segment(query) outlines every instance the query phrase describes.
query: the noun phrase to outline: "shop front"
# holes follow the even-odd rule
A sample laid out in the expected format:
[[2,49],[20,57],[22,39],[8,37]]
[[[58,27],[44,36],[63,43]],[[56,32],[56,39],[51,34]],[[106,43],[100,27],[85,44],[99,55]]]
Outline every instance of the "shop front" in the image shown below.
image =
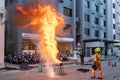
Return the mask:
[[95,42],[86,42],[85,45],[85,54],[86,52],[85,56],[90,57],[94,55],[94,50],[97,46],[98,47],[101,49],[101,54],[105,53],[104,52],[105,43],[103,42],[97,41],[93,41]]
[[[22,49],[23,51],[21,52],[26,53],[35,53],[36,48],[38,41],[38,39],[40,36],[36,34],[26,33],[22,33]],[[57,40],[59,52],[69,54],[71,51],[72,50],[73,38],[61,37],[55,37],[56,41]]]

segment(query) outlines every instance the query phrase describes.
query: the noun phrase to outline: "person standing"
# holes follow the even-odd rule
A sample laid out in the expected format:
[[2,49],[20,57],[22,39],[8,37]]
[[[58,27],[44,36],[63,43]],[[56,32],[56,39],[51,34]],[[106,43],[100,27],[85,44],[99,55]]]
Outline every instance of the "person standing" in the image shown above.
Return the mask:
[[[97,68],[98,72],[98,79],[102,79],[102,74],[101,65],[101,61],[100,48],[95,48],[94,61],[95,64]],[[96,78],[95,73],[95,69],[96,68],[92,67],[92,74],[91,78]]]
[[84,55],[85,57],[83,50],[81,50],[80,53],[81,65],[84,65]]

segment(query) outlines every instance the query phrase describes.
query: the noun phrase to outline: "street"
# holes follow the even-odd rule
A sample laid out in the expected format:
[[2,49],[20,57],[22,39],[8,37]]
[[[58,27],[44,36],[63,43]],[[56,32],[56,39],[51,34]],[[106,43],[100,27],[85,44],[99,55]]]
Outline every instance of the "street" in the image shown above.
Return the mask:
[[[66,64],[68,65],[64,65],[64,69],[65,75],[58,75],[56,76],[57,77],[51,78],[48,76],[47,75],[45,72],[44,68],[43,67],[43,72],[39,73],[38,70],[38,68],[33,68],[29,70],[22,71],[18,70],[6,71],[0,71],[0,80],[99,80],[96,78],[97,79],[92,79],[90,78],[91,76],[91,65],[83,65],[83,66],[79,64],[80,65],[72,64]],[[119,60],[109,60],[111,64],[114,64],[116,61],[116,66],[113,67],[112,65],[108,66],[108,60],[104,60],[106,61],[102,61],[102,67],[103,75],[103,79],[101,80],[120,80],[120,62],[117,61]],[[89,69],[90,71],[89,71],[85,73],[85,72],[78,71],[76,70],[80,68]],[[96,73],[97,74],[97,70]],[[95,76],[97,77],[97,75]]]

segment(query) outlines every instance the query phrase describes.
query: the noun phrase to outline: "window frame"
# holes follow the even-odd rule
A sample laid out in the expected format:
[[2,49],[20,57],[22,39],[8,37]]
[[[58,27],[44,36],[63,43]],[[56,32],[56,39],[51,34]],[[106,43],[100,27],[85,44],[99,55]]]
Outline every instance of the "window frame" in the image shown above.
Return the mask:
[[64,15],[71,17],[72,17],[72,9],[67,7],[63,7],[63,11]]

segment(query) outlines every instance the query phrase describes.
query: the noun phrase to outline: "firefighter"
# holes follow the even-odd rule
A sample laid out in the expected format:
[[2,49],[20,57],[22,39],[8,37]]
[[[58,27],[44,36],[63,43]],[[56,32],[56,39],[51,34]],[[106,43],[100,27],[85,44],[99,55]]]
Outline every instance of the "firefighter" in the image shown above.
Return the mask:
[[[102,79],[102,74],[101,65],[101,61],[100,48],[95,48],[94,61],[95,65],[96,64],[98,72],[98,79]],[[92,66],[92,77],[90,78],[96,78],[95,71],[95,70]]]

